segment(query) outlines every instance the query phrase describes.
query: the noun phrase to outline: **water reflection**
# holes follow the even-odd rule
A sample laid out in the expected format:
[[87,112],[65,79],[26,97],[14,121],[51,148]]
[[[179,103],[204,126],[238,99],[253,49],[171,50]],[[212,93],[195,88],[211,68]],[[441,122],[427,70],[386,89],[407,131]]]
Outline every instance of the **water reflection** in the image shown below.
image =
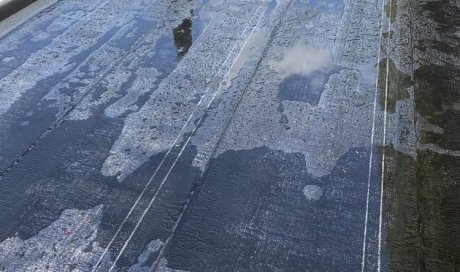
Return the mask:
[[180,60],[188,51],[191,46],[193,41],[192,36],[192,24],[193,10],[191,10],[191,16],[188,18],[184,19],[180,25],[173,29],[173,33],[174,43],[177,50],[177,59]]
[[293,47],[288,49],[281,54],[282,57],[281,60],[276,60],[271,62],[271,65],[274,70],[284,78],[286,78],[292,75],[303,75],[307,76],[314,72],[327,68],[333,65],[332,56],[329,50],[301,44],[298,44]]
[[298,101],[306,102],[313,106],[318,105],[322,94],[331,75],[338,72],[341,68],[333,63],[331,52],[327,49],[314,47],[309,45],[298,44],[281,52],[280,56],[271,62],[271,67],[281,76],[282,82],[280,83],[277,98],[281,100]]

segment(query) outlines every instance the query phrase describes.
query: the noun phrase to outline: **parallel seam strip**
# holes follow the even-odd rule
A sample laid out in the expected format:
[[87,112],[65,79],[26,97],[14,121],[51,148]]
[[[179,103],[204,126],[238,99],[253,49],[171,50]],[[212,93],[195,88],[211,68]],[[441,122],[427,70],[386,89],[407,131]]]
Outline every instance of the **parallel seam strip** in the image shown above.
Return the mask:
[[[117,230],[108,245],[107,245],[95,266],[93,267],[92,272],[96,271],[105,256],[124,226],[146,192],[148,188],[153,181],[162,166],[174,148],[185,131],[191,120],[202,103],[207,94],[211,88],[211,86],[209,86],[204,93],[197,104],[196,107],[185,123],[182,127],[174,142],[171,146],[154,172],[141,193]],[[213,75],[213,78],[217,76],[221,71],[223,66],[231,56],[233,52],[233,47],[237,46],[239,42],[236,42],[230,51],[227,57],[222,64],[218,72]],[[178,156],[173,164],[173,168],[183,151],[182,150]],[[157,192],[154,197],[155,198],[158,193],[161,189],[162,185],[160,185],[161,187],[157,188]],[[260,5],[254,13],[254,17],[260,9],[261,6]],[[110,269],[111,271],[116,263],[116,262],[116,260]],[[244,33],[248,27],[247,25],[244,30],[240,35]],[[188,141],[184,146],[186,148]],[[161,183],[164,185],[164,182]]]
[[[386,69],[385,92],[384,120],[383,134],[382,147],[383,145],[382,152],[381,180],[380,193],[379,229],[378,240],[378,262],[377,271],[380,272],[381,270],[381,258],[382,236],[383,214],[383,207],[384,187],[385,169],[386,149],[385,151],[387,128],[387,112],[388,102],[389,80],[389,70],[391,47],[391,35],[388,35],[387,41],[386,62]],[[391,23],[391,18],[393,14],[393,1],[391,0],[389,2],[388,28],[388,31],[391,31],[392,21]]]
[[376,111],[377,97],[379,81],[380,67],[381,56],[383,31],[384,9],[385,4],[385,0],[382,0],[381,12],[381,16],[379,36],[379,46],[377,60],[377,69],[375,87],[373,107],[373,111],[372,130],[371,134],[370,155],[369,163],[367,191],[366,202],[366,207],[365,218],[363,239],[362,256],[361,267],[361,271],[364,272],[366,264],[367,239],[367,232],[369,211],[370,193],[371,181],[372,171],[373,157],[374,141],[375,131]]

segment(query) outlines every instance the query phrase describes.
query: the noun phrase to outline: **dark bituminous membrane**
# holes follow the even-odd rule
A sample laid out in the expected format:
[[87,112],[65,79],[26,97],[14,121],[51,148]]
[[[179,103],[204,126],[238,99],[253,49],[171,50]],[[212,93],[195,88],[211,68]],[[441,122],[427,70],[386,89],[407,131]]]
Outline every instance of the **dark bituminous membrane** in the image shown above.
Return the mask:
[[[387,0],[383,10],[381,1],[349,0],[313,1],[309,0],[281,1],[173,1],[123,0],[106,2],[82,1],[60,1],[0,40],[0,85],[15,87],[0,90],[0,156],[2,169],[26,149],[26,154],[3,175],[0,184],[0,248],[15,249],[0,251],[0,269],[12,258],[16,269],[50,264],[63,270],[93,265],[121,225],[120,231],[98,270],[107,271],[139,221],[138,228],[115,266],[123,271],[158,271],[360,271],[363,260],[365,271],[377,270],[379,233],[382,237],[382,271],[454,271],[458,268],[459,178],[458,33],[458,8],[454,2]],[[73,244],[58,244],[67,250],[57,259],[53,257],[53,242],[71,233],[84,214],[90,219],[81,232]],[[381,159],[385,155],[382,234],[379,228]],[[388,145],[381,147],[386,99]],[[123,220],[145,187],[146,192],[123,227]],[[378,64],[379,31],[383,31],[384,57]],[[65,120],[38,141],[34,141],[58,118]],[[23,245],[44,250],[22,256]],[[383,26],[391,23],[392,29],[379,29],[381,12],[387,13]],[[376,77],[379,76],[375,119],[373,114]],[[373,161],[369,161],[371,135],[375,135]],[[164,163],[154,178],[152,175],[165,157]],[[69,258],[82,250],[82,258]],[[179,131],[190,117],[184,133]],[[149,210],[149,201],[159,192]],[[367,213],[367,233],[363,237]]]
[[367,149],[351,149],[339,159],[331,174],[320,178],[313,178],[305,167],[304,156],[298,153],[287,153],[263,147],[250,150],[236,151],[227,151],[211,161],[211,165],[198,190],[192,199],[192,203],[176,233],[165,256],[173,267],[183,267],[193,271],[308,271],[312,270],[329,271],[359,271],[362,251],[362,227],[364,223],[364,210],[369,158]]

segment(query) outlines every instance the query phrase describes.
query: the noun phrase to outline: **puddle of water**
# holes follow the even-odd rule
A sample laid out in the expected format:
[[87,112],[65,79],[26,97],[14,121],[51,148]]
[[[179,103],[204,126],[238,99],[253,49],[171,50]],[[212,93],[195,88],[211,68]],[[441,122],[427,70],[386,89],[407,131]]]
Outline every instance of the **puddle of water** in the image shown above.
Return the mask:
[[202,7],[197,7],[197,8],[190,10],[190,16],[183,19],[181,23],[177,27],[173,28],[172,33],[172,40],[177,52],[176,53],[176,61],[180,61],[180,59],[186,55],[186,54],[203,30],[203,23],[201,19],[200,14]]
[[321,95],[330,76],[341,69],[332,63],[332,54],[327,50],[307,45],[298,44],[287,50],[281,54],[281,59],[272,61],[271,65],[274,70],[281,75],[284,80],[280,83],[279,88],[278,99],[282,100],[299,101],[306,102],[312,105],[318,105]]
[[280,83],[277,98],[281,100],[298,101],[306,102],[313,106],[317,105],[325,88],[327,82],[332,74],[336,73],[340,69],[336,68],[330,68],[319,71],[314,72],[307,76],[298,75],[294,75],[290,76]]
[[327,68],[332,65],[332,56],[329,50],[324,49],[302,44],[297,44],[297,45],[283,52],[281,56],[283,58],[279,61],[273,61],[270,63],[273,69],[278,73],[284,78],[293,75],[300,75],[307,76],[316,71]]

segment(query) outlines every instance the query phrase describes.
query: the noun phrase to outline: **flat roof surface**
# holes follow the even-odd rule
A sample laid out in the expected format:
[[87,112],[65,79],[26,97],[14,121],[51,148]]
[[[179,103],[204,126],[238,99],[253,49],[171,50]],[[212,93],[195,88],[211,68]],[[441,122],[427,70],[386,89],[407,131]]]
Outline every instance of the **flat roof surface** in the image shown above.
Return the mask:
[[15,16],[16,23],[0,22],[0,152],[0,271],[271,271],[457,271],[460,260],[460,54],[460,7],[458,1],[362,0],[304,0],[252,1],[68,0],[47,3]]

